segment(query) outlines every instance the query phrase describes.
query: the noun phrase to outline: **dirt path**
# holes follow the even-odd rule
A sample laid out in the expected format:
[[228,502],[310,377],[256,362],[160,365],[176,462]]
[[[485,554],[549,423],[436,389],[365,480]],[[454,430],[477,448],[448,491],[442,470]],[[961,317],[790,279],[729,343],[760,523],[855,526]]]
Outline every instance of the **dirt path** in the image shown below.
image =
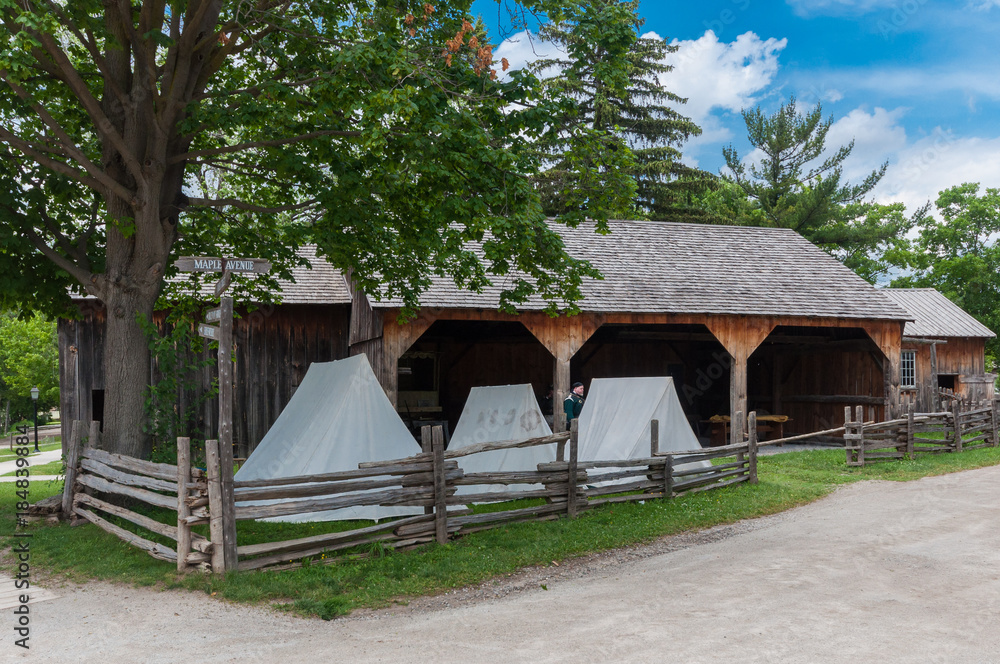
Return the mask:
[[[887,662],[1000,662],[1000,633],[993,627],[1000,614],[1000,466],[905,483],[871,482],[850,485],[825,500],[783,514],[596,557],[564,567],[547,567],[477,588],[412,603],[403,610],[369,613],[334,622],[296,619],[267,610],[234,606],[207,600],[203,595],[117,587],[104,584],[55,588],[60,598],[32,605],[31,661],[256,662],[526,662],[659,661],[832,662],[880,660]],[[2,629],[0,661],[15,650],[9,627]]]

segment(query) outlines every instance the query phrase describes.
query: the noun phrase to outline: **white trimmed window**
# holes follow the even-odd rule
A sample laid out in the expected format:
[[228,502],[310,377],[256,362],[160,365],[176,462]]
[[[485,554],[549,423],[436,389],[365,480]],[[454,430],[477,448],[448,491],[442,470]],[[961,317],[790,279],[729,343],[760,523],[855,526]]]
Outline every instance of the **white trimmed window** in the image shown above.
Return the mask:
[[903,350],[901,356],[901,383],[900,387],[905,389],[909,388],[911,389],[916,387],[915,365],[915,350]]

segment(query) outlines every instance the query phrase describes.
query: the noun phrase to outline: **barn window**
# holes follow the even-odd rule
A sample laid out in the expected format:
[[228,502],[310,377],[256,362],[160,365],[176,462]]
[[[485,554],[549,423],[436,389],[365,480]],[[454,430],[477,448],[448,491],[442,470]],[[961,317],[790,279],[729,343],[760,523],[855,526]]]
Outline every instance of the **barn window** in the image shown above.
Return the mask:
[[901,357],[901,388],[916,388],[915,365],[915,350],[903,350]]

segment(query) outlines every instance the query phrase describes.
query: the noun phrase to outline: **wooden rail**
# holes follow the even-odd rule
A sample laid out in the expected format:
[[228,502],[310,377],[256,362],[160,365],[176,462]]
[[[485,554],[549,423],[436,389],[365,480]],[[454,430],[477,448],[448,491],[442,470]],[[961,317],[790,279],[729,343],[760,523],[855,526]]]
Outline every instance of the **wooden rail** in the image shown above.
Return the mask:
[[852,419],[850,408],[845,408],[845,434],[847,465],[859,467],[876,460],[914,458],[919,454],[955,453],[970,449],[1000,446],[1000,430],[998,426],[1000,407],[997,400],[976,404],[955,399],[950,402],[950,410],[936,413],[916,413],[912,404],[906,417],[879,423],[861,423],[861,406],[857,407],[856,414]]
[[[74,421],[71,428],[72,434],[67,445],[67,470],[63,496],[63,513],[77,522],[86,521],[159,559],[176,563],[178,571],[193,569],[208,570],[214,547],[210,540],[191,532],[191,526],[209,517],[204,501],[208,488],[204,472],[190,467],[190,441],[186,438],[178,438],[178,465],[154,463],[108,452],[98,449],[99,422],[89,423],[86,445],[83,440],[84,422]],[[176,525],[163,523],[112,501],[117,497],[144,503],[159,508],[177,511]],[[110,519],[126,521],[161,538],[175,541],[175,546],[171,547],[125,528]]]
[[[661,453],[658,421],[651,422],[650,457],[580,461],[578,421],[573,421],[569,432],[531,439],[497,442],[445,451],[441,427],[424,427],[422,452],[407,458],[361,463],[356,470],[284,478],[232,482],[235,505],[228,509],[224,500],[225,466],[216,440],[206,441],[207,471],[190,468],[190,440],[178,439],[178,465],[154,464],[89,448],[69,451],[75,478],[71,480],[73,513],[160,559],[176,562],[179,571],[197,568],[224,574],[226,570],[276,570],[302,564],[304,559],[322,556],[322,562],[341,560],[359,547],[407,548],[508,524],[570,517],[603,504],[675,497],[757,480],[756,416],[751,412],[748,440],[739,445]],[[236,546],[232,559],[224,544],[227,530],[234,532],[239,521],[314,513],[362,506],[409,506],[424,509],[425,513],[333,533]],[[546,445],[563,445],[566,459],[538,464],[533,470],[464,473],[461,460],[473,454]],[[111,502],[117,496],[176,512],[176,522],[165,524]],[[121,519],[177,544],[175,549],[111,522],[109,518]],[[492,511],[482,507],[527,498],[545,499],[541,505]],[[209,524],[208,538],[190,531],[195,524]],[[86,492],[99,492],[101,499]]]

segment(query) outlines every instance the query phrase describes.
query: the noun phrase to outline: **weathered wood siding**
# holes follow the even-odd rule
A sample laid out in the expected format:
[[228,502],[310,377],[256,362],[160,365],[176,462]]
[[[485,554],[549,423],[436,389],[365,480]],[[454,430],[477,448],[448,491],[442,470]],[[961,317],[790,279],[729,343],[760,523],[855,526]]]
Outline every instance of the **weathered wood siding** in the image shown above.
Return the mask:
[[[312,362],[330,361],[347,357],[350,319],[350,305],[283,305],[263,308],[251,313],[244,312],[234,325],[235,386],[234,441],[239,456],[247,456],[263,437],[290,399]],[[79,320],[59,320],[61,408],[64,429],[73,419],[91,420],[94,416],[92,399],[94,390],[104,390],[103,356],[104,352],[104,310],[98,304],[87,302],[81,306],[82,316]],[[189,408],[217,377],[214,365],[199,372],[197,388],[178,393],[179,408]],[[203,432],[215,432],[217,427],[217,400],[207,401],[197,417],[197,428]],[[162,328],[164,315],[157,313],[156,321]],[[207,342],[202,358],[215,357],[207,349]],[[154,360],[153,381],[159,374]],[[64,440],[68,440],[70,434],[64,430]]]

